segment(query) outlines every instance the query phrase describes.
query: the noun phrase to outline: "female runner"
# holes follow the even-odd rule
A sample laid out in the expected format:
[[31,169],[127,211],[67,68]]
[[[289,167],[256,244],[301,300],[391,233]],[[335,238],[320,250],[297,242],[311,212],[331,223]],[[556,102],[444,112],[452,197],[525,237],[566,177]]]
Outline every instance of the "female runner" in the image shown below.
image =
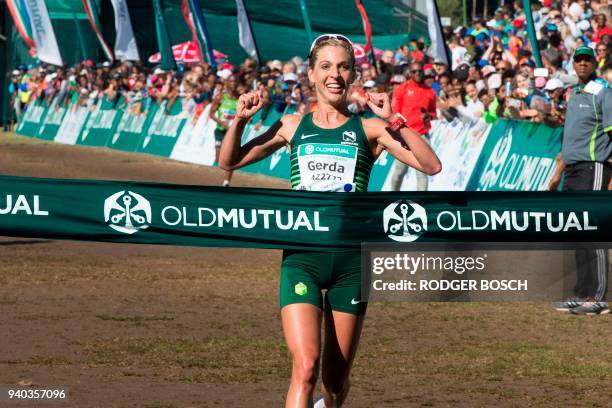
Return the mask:
[[[363,119],[350,113],[347,107],[347,95],[349,86],[355,77],[355,59],[351,41],[342,35],[328,34],[316,38],[310,49],[308,75],[310,83],[314,84],[317,100],[316,110],[303,116],[285,115],[265,133],[241,146],[241,137],[248,121],[263,106],[263,97],[255,91],[240,96],[235,119],[229,129],[221,147],[219,165],[223,170],[234,170],[263,159],[284,146],[289,148],[291,160],[291,184],[293,189],[317,191],[366,191],[372,166],[383,149],[400,161],[422,172],[432,175],[441,171],[441,165],[436,155],[425,141],[406,127],[404,119],[392,113],[388,95],[371,93],[367,94],[367,103],[379,118]],[[280,290],[281,319],[286,342],[292,357],[292,374],[285,407],[312,407],[313,391],[321,365],[323,398],[317,402],[317,407],[340,407],[345,400],[350,386],[349,374],[356,351],[367,304],[360,301],[361,289],[360,251],[327,252],[284,250],[281,269]],[[324,314],[325,332],[321,356],[321,328]]]

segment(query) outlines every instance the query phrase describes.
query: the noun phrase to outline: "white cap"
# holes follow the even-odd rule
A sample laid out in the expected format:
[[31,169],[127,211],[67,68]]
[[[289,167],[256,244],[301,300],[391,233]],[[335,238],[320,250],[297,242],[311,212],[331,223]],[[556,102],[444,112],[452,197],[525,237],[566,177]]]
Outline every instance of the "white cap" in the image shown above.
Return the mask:
[[298,76],[294,73],[288,73],[283,75],[283,81],[286,82],[290,81],[297,82],[298,82]]
[[492,65],[487,65],[483,67],[481,71],[484,77],[485,76],[486,76],[493,73],[496,73],[496,68]]
[[154,70],[154,75],[159,75],[165,73],[165,71],[159,67]]
[[487,83],[489,89],[496,89],[501,87],[502,83],[501,75],[496,73],[494,74],[493,74],[488,78]]
[[376,85],[374,80],[368,80],[363,84],[363,88],[372,88]]
[[495,28],[496,26],[496,20],[494,19],[490,19],[492,20],[489,20],[486,24],[487,27],[491,28]]
[[231,76],[232,72],[231,70],[227,69],[222,69],[224,70],[217,71],[217,76],[223,79],[224,80],[226,80]]
[[553,78],[549,80],[548,80],[544,88],[545,90],[550,91],[560,88],[564,87],[563,81],[557,78]]
[[89,72],[85,69],[83,69],[80,71],[80,75],[87,75],[88,73]]
[[106,62],[103,62],[102,66],[105,67],[110,67],[111,65],[112,64],[108,61],[104,61]]
[[463,28],[462,26],[458,26],[453,32],[456,34],[459,34]]
[[20,75],[21,72],[18,70],[13,70],[12,72],[12,76],[13,75],[15,76]]
[[277,69],[279,71],[283,70],[282,69],[282,62],[279,60],[273,60],[267,63],[271,70]]

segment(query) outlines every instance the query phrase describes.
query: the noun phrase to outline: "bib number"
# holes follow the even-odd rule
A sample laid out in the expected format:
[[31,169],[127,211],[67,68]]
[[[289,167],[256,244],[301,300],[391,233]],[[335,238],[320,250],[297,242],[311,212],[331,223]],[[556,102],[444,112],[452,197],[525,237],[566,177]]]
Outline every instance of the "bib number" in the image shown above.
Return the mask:
[[357,158],[357,148],[353,146],[349,146],[333,144],[311,143],[298,146],[298,162],[301,182],[296,188],[301,190],[322,191],[354,191],[354,177]]

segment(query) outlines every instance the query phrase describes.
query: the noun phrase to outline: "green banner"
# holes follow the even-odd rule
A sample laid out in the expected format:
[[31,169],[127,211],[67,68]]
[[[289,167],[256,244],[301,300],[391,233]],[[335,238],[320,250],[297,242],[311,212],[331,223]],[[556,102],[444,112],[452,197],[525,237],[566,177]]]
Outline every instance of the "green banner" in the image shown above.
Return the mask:
[[153,0],[153,4],[155,23],[157,45],[161,55],[161,68],[165,70],[176,70],[176,63],[174,59],[170,37],[168,32],[164,14],[163,5],[161,4],[161,0]]
[[0,180],[0,235],[153,244],[225,247],[319,249],[359,248],[362,242],[480,241],[493,242],[609,242],[612,225],[612,192],[529,192],[365,193],[326,193],[265,189],[208,187],[132,182],[23,178],[2,176]]
[[109,139],[107,143],[107,147],[119,150],[128,151],[132,152],[136,151],[142,138],[142,134],[147,130],[152,118],[157,110],[157,105],[148,98],[142,102],[142,108],[140,112],[136,111],[129,107],[127,107],[122,115],[115,131]]
[[106,146],[111,136],[116,130],[122,116],[123,110],[119,109],[115,109],[115,106],[121,107],[123,103],[122,96],[117,102],[108,100],[106,96],[98,102],[91,112],[89,117],[80,136],[77,140],[77,144],[81,145],[98,146]]
[[556,169],[555,157],[561,148],[561,139],[563,128],[552,128],[525,121],[497,121],[493,126],[486,141],[467,186],[466,190],[485,191],[544,191]]
[[41,139],[48,140],[54,140],[61,125],[65,114],[67,110],[65,106],[62,106],[57,103],[57,98],[54,98],[51,103],[47,110],[46,114],[38,131],[36,137]]
[[38,133],[40,127],[44,120],[48,106],[44,101],[36,100],[28,104],[27,108],[20,118],[16,130],[16,132],[22,135],[30,137],[35,137]]
[[175,144],[180,133],[187,120],[186,116],[182,114],[182,106],[181,99],[176,99],[173,104],[168,108],[168,101],[163,101],[158,107],[153,116],[149,125],[143,133],[141,141],[137,147],[137,151],[166,157],[170,157]]

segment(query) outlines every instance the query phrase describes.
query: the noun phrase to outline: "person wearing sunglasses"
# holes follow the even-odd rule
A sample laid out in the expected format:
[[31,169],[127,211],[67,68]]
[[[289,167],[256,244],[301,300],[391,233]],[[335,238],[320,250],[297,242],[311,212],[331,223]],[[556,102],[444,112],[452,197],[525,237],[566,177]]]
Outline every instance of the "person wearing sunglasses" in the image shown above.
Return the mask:
[[[565,169],[565,181],[562,189],[571,191],[590,190],[606,190],[611,178],[612,170],[612,90],[607,86],[607,82],[596,77],[596,59],[594,49],[585,46],[576,49],[573,55],[573,66],[580,83],[572,89],[566,111],[561,156]],[[607,287],[608,259],[607,249],[581,249],[576,251],[576,271],[577,277],[573,296],[565,301],[552,303],[555,309],[581,315],[608,314],[610,310],[605,299]]]
[[[290,150],[291,167],[290,172],[291,187],[296,190],[327,192],[366,192],[373,163],[384,150],[406,164],[428,174],[435,174],[441,170],[439,159],[423,139],[407,127],[405,119],[392,111],[388,95],[369,92],[366,96],[368,105],[377,118],[365,119],[350,113],[347,98],[350,85],[356,77],[353,47],[349,39],[338,34],[326,34],[315,39],[310,49],[307,77],[315,90],[317,102],[313,111],[302,116],[285,115],[261,135],[241,146],[241,138],[247,122],[263,105],[261,94],[254,92],[240,95],[236,115],[221,146],[219,165],[226,170],[235,170],[263,159],[285,146]],[[285,407],[312,407],[314,387],[321,367],[323,398],[317,402],[317,407],[341,406],[345,400],[350,386],[349,373],[355,356],[368,300],[361,298],[361,279],[360,252],[356,250],[323,252],[314,250],[284,250],[281,268],[280,285],[281,319],[286,342],[292,358],[293,367]],[[326,335],[320,335],[322,326]]]
[[[413,62],[410,66],[410,78],[408,81],[394,89],[392,105],[393,111],[401,113],[408,121],[407,126],[413,131],[421,136],[425,142],[429,142],[429,132],[431,128],[431,120],[436,119],[436,97],[435,92],[426,82],[425,74],[422,64]],[[400,191],[403,181],[409,167],[400,160],[394,162],[392,174],[391,187],[393,191]],[[417,191],[427,191],[428,187],[428,176],[422,172],[417,172]]]

